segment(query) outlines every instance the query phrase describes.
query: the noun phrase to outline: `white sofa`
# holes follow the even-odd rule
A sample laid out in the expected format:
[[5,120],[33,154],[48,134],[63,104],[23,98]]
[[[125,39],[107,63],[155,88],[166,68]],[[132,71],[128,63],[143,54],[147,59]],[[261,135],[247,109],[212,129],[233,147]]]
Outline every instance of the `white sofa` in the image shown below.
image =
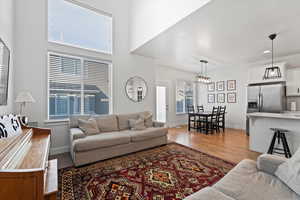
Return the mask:
[[221,180],[211,187],[207,187],[185,198],[185,200],[253,200],[300,200],[300,196],[296,193],[278,178],[276,177],[275,173],[279,165],[285,162],[287,159],[274,155],[265,154],[260,156],[256,162],[252,160],[244,160],[236,166]]
[[153,126],[149,127],[144,130],[130,130],[129,123],[129,119],[138,119],[141,115],[150,113],[148,112],[141,112],[143,113],[138,113],[118,115],[92,116],[95,118],[105,125],[99,134],[88,136],[78,127],[78,119],[89,119],[91,116],[74,116],[70,118],[70,151],[75,166],[79,166],[114,157],[138,151],[162,145],[167,144],[167,136],[168,130],[163,123],[153,122]]

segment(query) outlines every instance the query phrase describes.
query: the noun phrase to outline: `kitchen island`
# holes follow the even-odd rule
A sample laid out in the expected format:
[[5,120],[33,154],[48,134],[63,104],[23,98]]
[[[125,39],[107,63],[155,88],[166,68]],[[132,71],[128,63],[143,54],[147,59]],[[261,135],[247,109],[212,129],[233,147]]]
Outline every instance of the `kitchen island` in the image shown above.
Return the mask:
[[[252,113],[246,114],[250,121],[249,125],[250,141],[250,149],[257,152],[263,153],[267,152],[272,138],[274,133],[269,128],[280,128],[289,130],[291,132],[286,134],[286,136],[292,155],[300,146],[300,113],[264,113],[258,112],[256,113]],[[282,146],[277,143],[276,145],[281,148]]]

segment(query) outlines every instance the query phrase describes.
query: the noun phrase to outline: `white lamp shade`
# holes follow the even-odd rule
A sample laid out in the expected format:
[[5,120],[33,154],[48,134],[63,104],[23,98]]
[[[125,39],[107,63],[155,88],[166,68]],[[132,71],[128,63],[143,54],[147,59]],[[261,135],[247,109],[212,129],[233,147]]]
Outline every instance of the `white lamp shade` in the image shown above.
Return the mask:
[[29,92],[23,92],[19,93],[15,101],[17,103],[34,103],[35,101],[35,100]]

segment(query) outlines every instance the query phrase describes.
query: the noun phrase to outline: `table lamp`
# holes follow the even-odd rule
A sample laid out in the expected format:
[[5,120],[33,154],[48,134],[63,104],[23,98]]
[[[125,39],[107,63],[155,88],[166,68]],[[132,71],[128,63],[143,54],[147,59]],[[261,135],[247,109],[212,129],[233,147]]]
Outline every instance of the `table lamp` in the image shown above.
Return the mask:
[[24,108],[25,108],[27,102],[28,103],[34,103],[35,101],[30,92],[22,92],[20,93],[19,93],[15,101],[16,103],[20,103],[20,114],[19,112],[22,122],[25,124],[27,124],[27,120],[28,121],[26,117],[22,116]]

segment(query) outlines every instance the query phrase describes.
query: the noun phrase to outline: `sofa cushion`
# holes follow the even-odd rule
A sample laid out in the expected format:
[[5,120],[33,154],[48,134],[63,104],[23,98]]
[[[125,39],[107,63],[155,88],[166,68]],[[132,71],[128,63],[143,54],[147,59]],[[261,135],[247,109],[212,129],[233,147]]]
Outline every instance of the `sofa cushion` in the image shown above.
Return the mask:
[[121,114],[117,116],[118,120],[119,128],[119,130],[126,130],[130,129],[129,120],[130,119],[137,119],[139,118],[139,114],[138,113],[135,113],[131,114]]
[[211,187],[207,187],[185,198],[185,200],[234,200],[234,199],[213,188]]
[[75,140],[82,138],[85,138],[86,136],[86,135],[81,129],[77,128],[71,128],[70,131],[71,139],[72,141]]
[[69,122],[70,128],[77,128],[79,127],[78,123],[78,119],[88,120],[90,117],[89,115],[72,115],[74,116],[70,116]]
[[98,128],[99,128],[101,132],[108,132],[119,131],[118,121],[116,115],[105,115],[103,116],[95,116],[95,118],[97,122]]
[[286,158],[276,155],[266,154],[261,154],[257,159],[257,167],[259,171],[262,171],[272,175],[275,175],[275,171],[277,170],[278,166],[279,166],[287,160]]
[[122,133],[123,132],[105,132],[107,133],[102,133],[97,135],[87,136],[87,137],[76,140],[73,142],[74,150],[74,151],[78,152],[87,151],[95,149],[104,148],[113,146],[117,145],[126,144],[130,143],[130,135]]
[[300,147],[296,152],[292,157],[293,158],[288,159],[278,167],[275,173],[278,178],[286,184],[295,192],[299,195],[300,195]]
[[265,200],[269,199],[276,200],[281,200],[285,199],[294,200],[299,199],[298,195],[290,189],[276,177],[264,172],[258,170],[256,166],[256,162],[251,160],[244,160],[235,167],[222,179],[213,186],[216,189],[230,197],[234,199],[243,200],[253,200],[251,199],[260,200]]
[[78,125],[81,130],[83,130],[83,132],[87,135],[92,135],[99,134],[100,132],[100,131],[97,124],[96,120],[93,118],[91,118],[87,120],[81,119],[78,120]]
[[140,112],[140,116],[144,121],[145,125],[147,128],[152,127],[153,127],[153,122],[152,118],[153,116],[151,112],[146,111],[141,113]]
[[131,141],[136,142],[145,140],[158,137],[166,136],[168,132],[168,130],[167,128],[157,127],[159,128],[153,127],[143,130],[139,131],[129,131],[130,137],[131,135]]
[[140,118],[138,119],[129,119],[129,123],[131,130],[144,130],[146,129],[144,121],[144,119]]

